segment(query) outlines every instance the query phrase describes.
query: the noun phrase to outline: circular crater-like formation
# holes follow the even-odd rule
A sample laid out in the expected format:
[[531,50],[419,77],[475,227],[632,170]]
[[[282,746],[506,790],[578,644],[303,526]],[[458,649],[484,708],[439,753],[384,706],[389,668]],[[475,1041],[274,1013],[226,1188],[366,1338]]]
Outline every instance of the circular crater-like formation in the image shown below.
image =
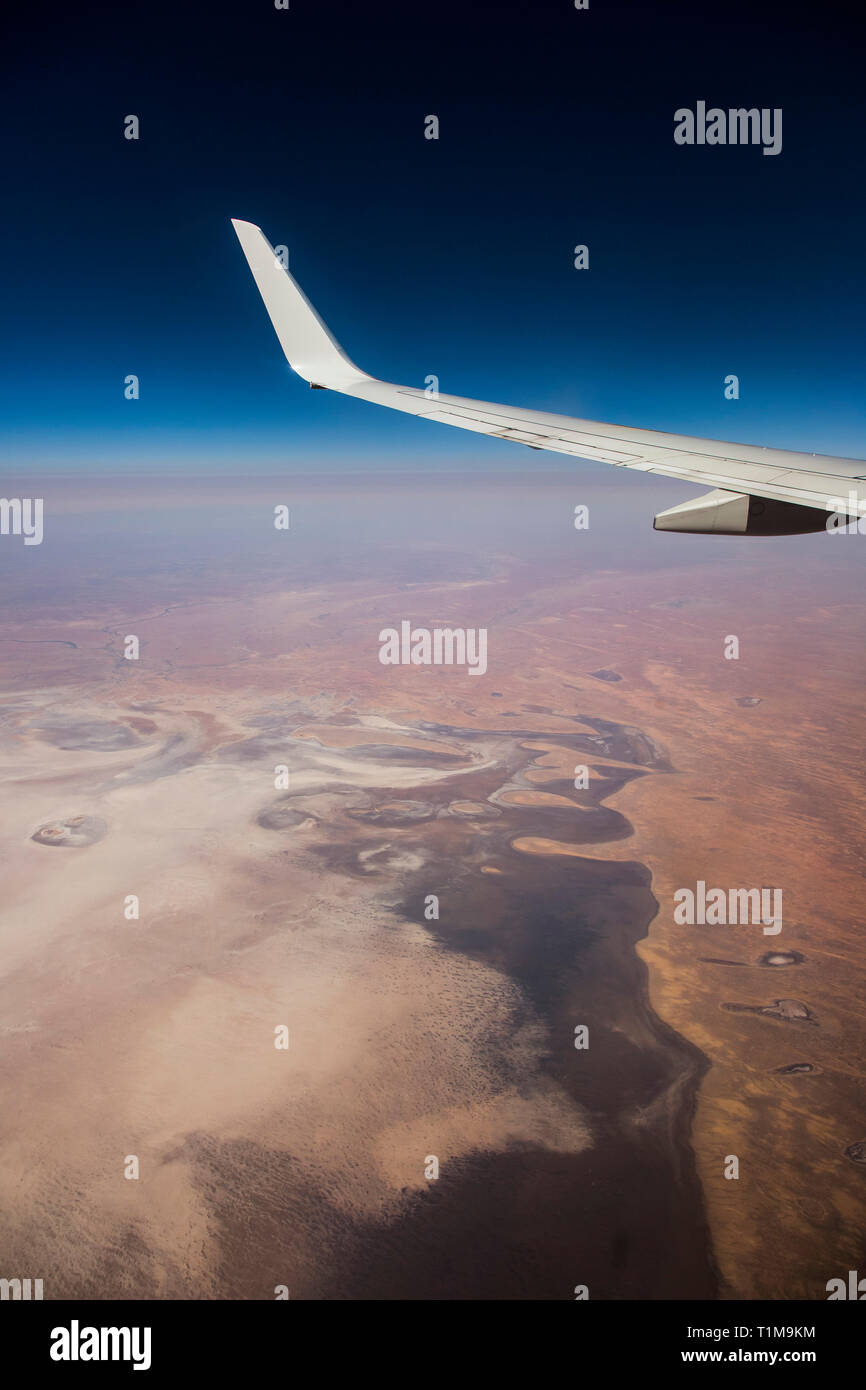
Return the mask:
[[458,800],[450,803],[447,809],[449,814],[461,818],[468,819],[498,817],[502,814],[498,808],[492,805],[487,805],[469,800]]
[[805,1022],[817,1026],[817,1021],[812,1012],[802,1001],[787,998],[775,1000],[771,1005],[765,1006],[726,1002],[721,1005],[724,1010],[737,1013],[750,1013],[760,1016],[773,1018],[792,1023]]
[[768,1006],[761,1010],[762,1013],[778,1017],[787,1020],[808,1020],[812,1018],[811,1010],[802,1002],[794,999],[780,999],[775,1001],[774,1006]]
[[257,824],[263,828],[275,830],[293,829],[305,823],[315,824],[317,818],[307,811],[296,809],[286,802],[278,802],[258,815]]
[[859,1164],[866,1164],[866,1139],[862,1139],[851,1144],[844,1151],[846,1156],[852,1161]]
[[765,967],[778,968],[801,964],[804,959],[802,953],[792,950],[786,951],[770,951],[761,956],[758,963]]
[[94,844],[103,838],[107,831],[107,823],[101,818],[96,816],[78,815],[62,820],[49,822],[41,826],[32,834],[31,839],[37,843],[48,846],[73,847],[83,847]]

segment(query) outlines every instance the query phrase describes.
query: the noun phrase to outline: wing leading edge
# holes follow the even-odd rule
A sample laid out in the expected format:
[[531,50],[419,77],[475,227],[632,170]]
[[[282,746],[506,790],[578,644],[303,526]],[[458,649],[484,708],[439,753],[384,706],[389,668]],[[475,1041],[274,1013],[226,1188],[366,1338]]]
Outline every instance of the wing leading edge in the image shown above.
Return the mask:
[[257,225],[231,219],[288,363],[313,387],[326,388],[442,423],[545,450],[712,487],[712,492],[657,515],[656,529],[726,534],[787,534],[825,529],[829,512],[866,516],[866,462],[644,430],[441,394],[431,398],[423,389],[383,382],[359,370],[343,351]]

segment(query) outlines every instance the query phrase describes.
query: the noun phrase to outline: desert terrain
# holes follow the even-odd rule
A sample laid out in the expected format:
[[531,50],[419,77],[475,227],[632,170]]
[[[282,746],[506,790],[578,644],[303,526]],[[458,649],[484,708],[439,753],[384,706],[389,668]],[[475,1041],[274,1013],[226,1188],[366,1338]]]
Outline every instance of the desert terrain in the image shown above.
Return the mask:
[[[281,1286],[294,1298],[572,1298],[583,1285],[591,1298],[824,1298],[827,1280],[866,1264],[866,986],[861,921],[864,571],[857,538],[737,541],[653,535],[650,518],[667,500],[637,489],[646,535],[601,492],[585,537],[569,526],[580,488],[569,473],[536,476],[207,480],[45,479],[46,540],[38,550],[3,548],[0,849],[4,887],[0,942],[0,1273],[43,1278],[46,1298],[273,1298]],[[488,671],[380,664],[378,634],[401,622],[488,630]],[[784,927],[676,925],[673,893],[700,880],[727,888],[772,885],[784,894]],[[291,503],[291,530],[274,531],[273,507]],[[739,636],[739,660],[723,656],[728,635]]]

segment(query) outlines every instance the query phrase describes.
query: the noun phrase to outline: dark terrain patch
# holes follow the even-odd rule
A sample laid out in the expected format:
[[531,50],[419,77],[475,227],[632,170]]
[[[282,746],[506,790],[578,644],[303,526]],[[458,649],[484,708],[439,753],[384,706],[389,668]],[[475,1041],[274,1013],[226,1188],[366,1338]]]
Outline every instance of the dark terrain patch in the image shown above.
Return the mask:
[[435,808],[422,801],[397,800],[383,803],[367,809],[352,810],[348,813],[352,818],[380,826],[395,828],[430,819],[436,814]]
[[[501,1154],[474,1153],[449,1162],[440,1180],[423,1193],[409,1193],[399,1216],[342,1229],[342,1256],[322,1296],[373,1298],[573,1298],[574,1283],[587,1282],[596,1297],[714,1297],[716,1282],[701,1192],[688,1139],[697,1086],[708,1064],[702,1053],[658,1018],[649,1005],[646,968],[634,949],[657,911],[649,871],[640,863],[521,853],[511,843],[520,837],[540,837],[571,845],[607,842],[633,833],[627,818],[603,803],[634,778],[672,769],[663,751],[637,728],[581,718],[596,734],[538,730],[474,730],[424,722],[417,732],[483,746],[496,763],[409,788],[382,786],[369,790],[371,804],[320,826],[307,851],[333,871],[364,879],[374,868],[391,881],[393,916],[417,922],[441,947],[482,962],[513,979],[534,1016],[543,1019],[550,1040],[541,1067],[588,1117],[594,1138],[591,1149],[563,1155],[528,1144]],[[524,774],[546,756],[530,742],[609,756],[632,766],[597,769],[605,774],[578,792],[569,778],[531,785]],[[508,805],[496,793],[519,787],[566,796],[574,806]],[[488,802],[493,796],[499,816],[471,822],[446,812],[453,801]],[[426,921],[423,908],[430,893],[443,905],[439,921]],[[398,827],[382,810],[408,803],[413,810]],[[589,1050],[574,1049],[576,1025],[589,1027]],[[423,858],[423,868],[406,871],[406,853]],[[385,846],[376,835],[385,823],[393,836]],[[414,814],[416,804],[430,809],[424,821]]]
[[90,721],[53,717],[44,719],[30,726],[38,738],[61,750],[68,751],[118,751],[137,746],[141,741],[127,724],[111,721],[94,720]]

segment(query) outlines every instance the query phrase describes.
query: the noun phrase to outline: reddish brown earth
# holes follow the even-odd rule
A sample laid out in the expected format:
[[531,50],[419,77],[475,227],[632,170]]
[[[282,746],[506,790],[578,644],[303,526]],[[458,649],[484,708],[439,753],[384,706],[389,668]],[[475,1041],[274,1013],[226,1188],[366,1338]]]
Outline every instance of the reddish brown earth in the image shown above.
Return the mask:
[[[571,474],[519,479],[341,479],[145,484],[115,480],[45,481],[46,542],[26,555],[3,549],[0,851],[4,884],[0,989],[0,1271],[44,1278],[46,1297],[269,1297],[282,1284],[296,1297],[568,1298],[583,1283],[593,1298],[823,1298],[826,1281],[866,1261],[866,1118],[861,884],[864,606],[858,537],[739,542],[653,535],[648,518],[668,500],[639,490],[643,521],[621,520],[603,493],[589,534],[568,533],[577,487]],[[488,628],[488,672],[380,665],[378,632],[407,618],[417,625]],[[675,926],[672,894],[701,880],[723,888],[772,885],[784,891],[784,928]],[[292,531],[273,532],[272,507],[292,503]],[[727,635],[740,637],[740,660],[724,660]],[[128,634],[140,638],[139,661],[122,656]],[[575,790],[575,766],[588,766],[589,787]],[[577,1026],[589,1027],[589,1049],[574,1048]],[[739,1179],[724,1178],[727,1156],[739,1157]]]

